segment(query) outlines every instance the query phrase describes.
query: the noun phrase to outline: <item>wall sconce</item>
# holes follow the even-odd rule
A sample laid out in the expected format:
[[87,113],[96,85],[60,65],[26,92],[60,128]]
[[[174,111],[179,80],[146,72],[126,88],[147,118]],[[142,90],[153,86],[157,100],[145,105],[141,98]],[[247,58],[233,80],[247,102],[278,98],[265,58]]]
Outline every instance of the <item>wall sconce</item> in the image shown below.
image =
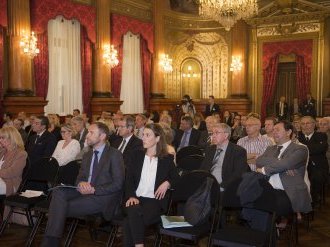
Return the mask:
[[162,54],[160,59],[159,63],[164,73],[169,73],[173,71],[172,63],[172,59],[169,58],[168,54]]
[[27,55],[32,59],[39,54],[40,50],[37,47],[37,37],[36,37],[34,32],[32,30],[31,35],[25,34],[24,30],[20,42],[20,46],[22,49],[23,53]]
[[243,65],[241,61],[241,57],[239,56],[232,56],[232,62],[230,66],[230,71],[239,71],[241,70]]
[[117,51],[114,47],[113,45],[104,45],[103,50],[103,58],[105,63],[111,67],[109,68],[113,68],[119,64],[118,56],[118,52]]
[[198,76],[193,70],[192,72],[192,67],[190,66],[188,66],[187,70],[189,71],[187,73],[183,73],[182,75],[183,77],[192,78],[196,78]]

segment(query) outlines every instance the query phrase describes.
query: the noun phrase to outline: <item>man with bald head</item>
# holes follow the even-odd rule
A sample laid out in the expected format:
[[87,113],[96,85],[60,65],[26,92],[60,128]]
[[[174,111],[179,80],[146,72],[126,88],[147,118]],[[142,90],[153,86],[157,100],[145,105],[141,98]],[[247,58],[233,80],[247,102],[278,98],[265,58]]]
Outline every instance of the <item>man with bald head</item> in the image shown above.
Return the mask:
[[200,137],[198,142],[198,146],[204,149],[209,145],[211,144],[212,133],[212,129],[215,124],[217,123],[217,119],[213,116],[208,116],[205,120],[206,126],[206,130],[202,131],[201,132]]

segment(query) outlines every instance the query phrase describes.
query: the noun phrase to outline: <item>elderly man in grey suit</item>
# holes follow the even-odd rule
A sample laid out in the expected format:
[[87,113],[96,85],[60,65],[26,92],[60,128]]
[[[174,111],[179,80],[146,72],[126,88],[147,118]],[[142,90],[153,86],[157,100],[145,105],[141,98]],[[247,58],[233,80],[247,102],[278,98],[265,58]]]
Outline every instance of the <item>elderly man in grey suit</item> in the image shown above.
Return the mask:
[[[269,183],[273,186],[274,202],[277,205],[278,215],[285,216],[292,212],[308,212],[312,210],[311,203],[311,198],[306,184],[304,181],[304,176],[306,168],[306,164],[308,157],[308,150],[306,146],[293,143],[291,139],[293,131],[293,127],[291,123],[283,119],[274,126],[274,138],[276,145],[268,147],[264,153],[256,159],[257,172],[264,174],[269,176]],[[262,219],[261,214],[257,213],[254,216],[258,215],[258,224],[267,221]],[[257,219],[250,218],[249,220],[253,221]]]
[[76,181],[77,185],[77,189],[65,188],[59,188],[54,190],[49,210],[49,214],[47,226],[42,246],[46,247],[59,246],[65,223],[66,217],[78,217],[98,213],[102,213],[105,219],[110,220],[116,207],[120,202],[124,181],[124,171],[123,158],[121,152],[116,149],[109,146],[107,142],[109,131],[108,127],[104,123],[96,122],[90,126],[86,137],[88,145],[93,148],[83,156],[81,167]]

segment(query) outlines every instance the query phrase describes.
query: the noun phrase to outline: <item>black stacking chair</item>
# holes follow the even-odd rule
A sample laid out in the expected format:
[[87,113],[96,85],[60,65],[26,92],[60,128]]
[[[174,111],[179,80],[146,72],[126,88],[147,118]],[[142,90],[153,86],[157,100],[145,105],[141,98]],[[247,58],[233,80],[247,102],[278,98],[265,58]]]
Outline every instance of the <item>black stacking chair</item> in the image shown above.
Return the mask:
[[176,162],[179,163],[181,159],[190,155],[203,155],[203,151],[200,147],[192,145],[181,148],[177,153],[176,156]]
[[169,215],[183,215],[183,206],[190,196],[194,194],[199,187],[208,179],[212,179],[213,181],[211,189],[211,203],[212,209],[210,214],[206,222],[198,226],[186,227],[167,228],[167,229],[160,226],[159,233],[156,240],[156,246],[162,246],[162,241],[164,236],[170,237],[171,243],[175,243],[176,239],[182,239],[190,241],[197,244],[200,239],[207,236],[210,242],[210,235],[214,232],[216,224],[216,215],[218,214],[218,210],[220,197],[220,187],[215,177],[206,171],[196,170],[183,174],[173,189],[171,199],[170,207],[170,211]]
[[[10,207],[9,213],[1,224],[0,235],[4,232],[13,213],[17,213],[22,214],[21,212],[14,210],[17,209],[24,210],[24,214],[27,218],[30,228],[34,225],[32,216],[31,211],[32,207],[38,203],[46,198],[48,194],[48,189],[54,186],[59,168],[58,163],[56,159],[52,157],[46,157],[39,160],[39,161],[31,165],[27,172],[26,178],[19,191],[15,195],[7,196],[4,202],[4,205]],[[44,195],[37,197],[28,198],[20,195],[20,193],[30,189],[34,190],[37,188],[43,188]]]
[[[240,218],[240,212],[243,207],[242,206],[239,198],[236,193],[238,187],[241,180],[237,179],[227,186],[221,200],[221,204],[219,217],[217,221],[218,222],[217,231],[211,236],[211,246],[235,246],[239,247],[258,246],[275,246],[275,231],[276,209],[272,202],[272,197],[271,193],[265,192],[248,208],[254,208],[268,213],[269,215],[267,225],[267,229],[264,231],[252,229],[247,223]],[[228,217],[229,214],[232,217]]]
[[[70,162],[66,165],[59,168],[58,175],[56,181],[56,185],[62,185],[60,184],[71,185],[75,185],[76,179],[78,175],[81,164],[81,160],[75,160]],[[40,226],[48,211],[51,199],[51,195],[47,198],[46,198],[42,201],[36,204],[33,208],[37,215],[37,219],[31,231],[28,239],[25,246],[27,247],[31,246],[31,245]]]

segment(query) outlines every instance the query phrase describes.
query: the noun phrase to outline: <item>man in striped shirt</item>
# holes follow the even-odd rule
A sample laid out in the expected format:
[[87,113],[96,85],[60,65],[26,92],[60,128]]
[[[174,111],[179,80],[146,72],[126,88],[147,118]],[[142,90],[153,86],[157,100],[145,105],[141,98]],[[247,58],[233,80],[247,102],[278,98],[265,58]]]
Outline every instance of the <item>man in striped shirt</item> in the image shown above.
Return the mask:
[[246,122],[246,128],[247,136],[242,138],[238,140],[237,145],[238,145],[246,149],[247,153],[247,162],[253,172],[254,171],[256,170],[256,158],[262,154],[263,154],[267,147],[273,145],[270,139],[268,137],[260,135],[261,123],[260,119],[253,117],[249,117]]

